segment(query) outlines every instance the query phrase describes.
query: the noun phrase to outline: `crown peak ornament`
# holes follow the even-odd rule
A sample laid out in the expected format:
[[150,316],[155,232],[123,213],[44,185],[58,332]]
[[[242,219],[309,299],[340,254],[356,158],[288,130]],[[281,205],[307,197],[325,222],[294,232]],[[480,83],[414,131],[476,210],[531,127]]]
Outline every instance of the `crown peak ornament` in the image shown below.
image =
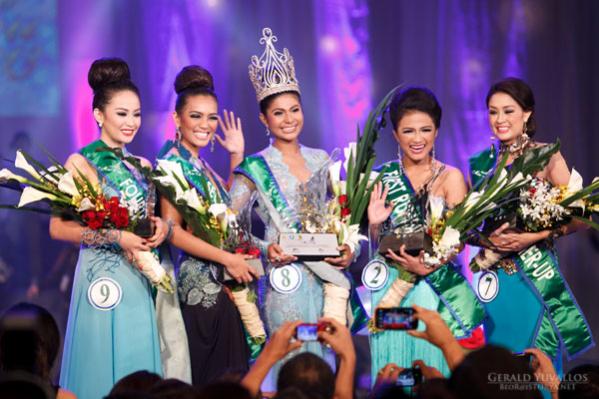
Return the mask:
[[298,82],[295,75],[294,61],[287,48],[284,48],[282,53],[275,49],[274,44],[278,39],[273,34],[271,29],[267,27],[262,30],[262,37],[258,42],[266,46],[260,58],[255,55],[250,58],[251,62],[248,68],[250,79],[255,89],[258,102],[271,95],[289,91],[300,93]]

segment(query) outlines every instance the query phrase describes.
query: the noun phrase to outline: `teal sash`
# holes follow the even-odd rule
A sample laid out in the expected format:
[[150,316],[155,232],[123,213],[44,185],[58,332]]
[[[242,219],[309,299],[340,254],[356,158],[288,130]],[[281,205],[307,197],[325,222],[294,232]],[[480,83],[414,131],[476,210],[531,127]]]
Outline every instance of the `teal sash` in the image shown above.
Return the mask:
[[[535,338],[535,346],[553,357],[556,355],[559,342],[563,343],[570,359],[592,347],[594,344],[590,328],[559,268],[557,259],[554,250],[544,243],[531,246],[517,254],[513,254],[504,259],[511,260],[532,291],[540,300],[544,308],[544,313]],[[491,173],[497,160],[496,150],[491,148],[476,155],[470,159],[470,163],[472,184],[475,185]]]
[[120,149],[110,149],[102,140],[97,140],[81,149],[80,153],[92,164],[107,183],[123,196],[129,206],[134,208],[134,213],[140,217],[146,217],[147,206],[146,205],[148,193],[147,184],[139,172],[134,168],[126,165],[122,159],[115,152],[120,152]]
[[286,226],[299,233],[301,226],[299,220],[295,220],[288,202],[278,184],[271,169],[262,155],[256,154],[245,158],[243,162],[235,169],[235,172],[243,175],[252,181],[261,194],[268,200],[281,217],[281,220],[292,220],[292,226]]
[[[212,203],[226,203],[230,202],[228,193],[219,180],[217,176],[213,176],[214,184],[207,174],[209,172],[201,165],[196,165],[192,155],[185,147],[173,141],[168,140],[159,152],[159,158],[164,159],[178,163],[181,167],[188,183],[192,185],[203,197],[207,198]],[[172,153],[173,148],[177,150],[179,154]]]
[[[459,338],[469,336],[472,330],[481,324],[485,316],[485,311],[468,282],[459,271],[459,266],[449,263],[427,275],[424,279],[440,298],[438,311],[446,322],[455,336]],[[418,206],[413,206],[415,193],[408,179],[401,171],[397,162],[388,162],[382,170],[383,176],[381,180],[384,185],[389,187],[388,200],[393,208],[390,218],[392,226],[411,224],[421,225],[425,222],[421,211]],[[399,265],[390,264],[399,271],[399,277],[408,281],[414,281],[416,276],[408,272]],[[378,253],[377,258],[389,265],[389,261]]]
[[[262,155],[256,154],[245,158],[243,162],[236,168],[235,172],[243,175],[249,179],[255,184],[257,189],[265,199],[269,201],[273,207],[279,214],[282,220],[291,220],[291,226],[287,226],[295,231],[299,232],[302,224],[293,215],[292,211],[267,162]],[[350,296],[349,301],[351,308],[353,319],[352,324],[350,328],[352,332],[356,332],[363,328],[368,322],[368,317],[362,305],[353,283],[350,278]],[[315,264],[320,262],[310,262],[308,263]],[[347,276],[347,273],[342,273]]]

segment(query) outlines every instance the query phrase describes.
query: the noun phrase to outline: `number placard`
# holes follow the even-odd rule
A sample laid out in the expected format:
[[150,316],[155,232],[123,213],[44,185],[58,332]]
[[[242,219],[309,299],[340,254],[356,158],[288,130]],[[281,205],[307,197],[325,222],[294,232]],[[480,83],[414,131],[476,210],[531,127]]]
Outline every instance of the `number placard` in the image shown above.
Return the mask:
[[477,285],[477,294],[481,301],[486,302],[491,302],[497,295],[499,291],[499,280],[497,274],[493,271],[484,271],[480,276]]
[[118,306],[122,298],[122,290],[120,285],[113,279],[106,277],[102,277],[93,281],[90,285],[88,291],[88,299],[90,303],[94,308],[104,311],[111,310]]
[[269,278],[271,286],[278,292],[285,294],[292,293],[298,289],[302,282],[302,276],[298,267],[294,265],[286,265],[271,270]]
[[379,260],[375,259],[368,263],[364,268],[362,272],[362,284],[368,289],[372,291],[376,291],[381,289],[386,283],[389,277],[389,271],[387,265],[383,262]]

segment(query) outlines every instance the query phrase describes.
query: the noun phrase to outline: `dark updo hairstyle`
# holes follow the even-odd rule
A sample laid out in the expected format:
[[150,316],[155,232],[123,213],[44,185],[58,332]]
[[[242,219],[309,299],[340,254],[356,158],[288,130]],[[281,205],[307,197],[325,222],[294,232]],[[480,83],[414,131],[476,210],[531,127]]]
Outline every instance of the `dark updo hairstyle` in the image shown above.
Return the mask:
[[535,104],[534,96],[532,90],[529,85],[520,79],[512,77],[508,77],[492,85],[486,97],[486,104],[488,109],[490,99],[494,94],[500,92],[508,95],[517,102],[522,109],[526,112],[532,112],[526,123],[526,129],[528,137],[533,137],[536,131],[536,122],[534,110]]
[[285,91],[278,93],[273,94],[266,97],[259,102],[260,112],[264,115],[266,115],[268,109],[274,100],[278,97],[285,94],[291,94],[295,95],[300,103],[301,103],[301,97],[299,92],[291,90],[287,91]]
[[177,75],[174,84],[174,88],[177,95],[175,108],[177,113],[181,113],[186,104],[189,97],[197,95],[207,95],[213,97],[216,101],[217,99],[214,89],[213,77],[207,69],[197,65],[190,65],[183,68]]
[[93,62],[88,73],[88,82],[94,93],[92,108],[103,111],[105,107],[110,101],[114,94],[121,91],[131,91],[140,97],[138,88],[131,80],[129,68],[126,62],[119,58],[101,58]]
[[394,130],[397,130],[400,121],[404,115],[410,112],[417,111],[425,113],[431,117],[437,129],[440,127],[442,112],[440,105],[435,96],[429,89],[422,87],[409,87],[397,92],[394,96],[389,107],[389,114]]

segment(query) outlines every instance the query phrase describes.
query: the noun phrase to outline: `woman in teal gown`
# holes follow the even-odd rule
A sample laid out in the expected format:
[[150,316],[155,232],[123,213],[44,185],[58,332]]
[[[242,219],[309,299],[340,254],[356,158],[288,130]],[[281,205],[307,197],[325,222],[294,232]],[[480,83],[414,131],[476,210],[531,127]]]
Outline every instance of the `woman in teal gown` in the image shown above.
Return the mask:
[[[484,303],[488,316],[484,325],[486,342],[503,346],[515,352],[520,352],[527,348],[536,347],[542,350],[553,359],[556,369],[561,370],[562,349],[566,349],[569,359],[594,345],[591,331],[568,286],[560,271],[553,240],[564,234],[568,234],[580,228],[582,224],[573,222],[553,231],[547,230],[534,233],[512,231],[506,223],[490,235],[490,239],[496,249],[508,255],[494,264],[490,263],[476,280],[478,295]],[[489,112],[489,122],[494,134],[501,143],[498,152],[494,147],[477,154],[470,159],[470,172],[472,184],[477,185],[487,174],[492,172],[498,159],[508,152],[508,165],[528,150],[543,145],[532,141],[535,130],[534,98],[531,88],[520,79],[508,78],[494,84],[489,90],[486,101]],[[536,174],[537,178],[544,179],[554,185],[568,185],[570,173],[563,156],[557,151],[546,166]]]
[[[119,379],[135,371],[144,370],[161,374],[161,363],[159,341],[150,283],[130,261],[132,251],[148,251],[158,246],[166,238],[167,228],[160,218],[152,217],[155,233],[149,238],[145,239],[130,232],[115,230],[91,230],[75,222],[53,217],[50,224],[50,234],[55,239],[82,243],[75,273],[61,368],[60,385],[76,394],[80,398],[103,398]],[[130,163],[123,161],[123,156],[130,156],[124,146],[132,141],[140,126],[140,105],[138,89],[131,81],[127,64],[119,59],[100,59],[93,63],[89,72],[89,82],[94,92],[94,116],[101,130],[100,138],[69,157],[65,165],[74,175],[81,173],[100,186],[106,198],[117,196],[128,208],[141,216],[146,216],[149,193],[147,182]],[[144,166],[151,165],[146,159],[139,159]]]
[[[423,230],[427,211],[427,198],[440,197],[447,206],[451,207],[462,200],[467,190],[463,175],[458,169],[442,163],[434,158],[434,146],[441,120],[441,108],[433,93],[426,88],[405,88],[394,95],[389,110],[395,138],[398,143],[398,160],[385,163],[380,169],[382,180],[373,191],[368,209],[369,226],[372,244],[389,234],[418,232]],[[414,304],[426,308],[438,311],[457,337],[467,337],[482,321],[484,313],[468,283],[459,272],[459,266],[449,263],[437,268],[427,268],[422,260],[423,253],[410,255],[402,248],[397,251],[390,250],[383,256],[377,252],[370,264],[386,269],[389,277],[382,286],[372,286],[372,310],[381,307],[410,306]],[[377,373],[387,364],[394,363],[401,367],[411,367],[414,360],[420,359],[447,375],[449,370],[440,350],[426,341],[410,336],[406,331],[374,330],[370,336],[373,382]],[[447,290],[453,290],[453,294],[448,294]]]

